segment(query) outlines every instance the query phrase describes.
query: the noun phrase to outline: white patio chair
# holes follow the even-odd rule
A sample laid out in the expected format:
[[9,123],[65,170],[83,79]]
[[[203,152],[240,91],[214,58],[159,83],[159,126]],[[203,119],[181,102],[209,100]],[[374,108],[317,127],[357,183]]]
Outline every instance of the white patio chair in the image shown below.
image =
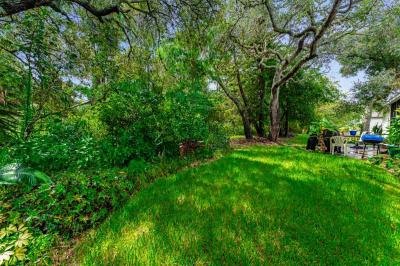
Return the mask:
[[344,138],[340,136],[335,136],[330,138],[330,151],[334,156],[335,147],[341,147],[341,148],[343,151],[344,155],[346,155],[348,154],[347,145],[347,140]]

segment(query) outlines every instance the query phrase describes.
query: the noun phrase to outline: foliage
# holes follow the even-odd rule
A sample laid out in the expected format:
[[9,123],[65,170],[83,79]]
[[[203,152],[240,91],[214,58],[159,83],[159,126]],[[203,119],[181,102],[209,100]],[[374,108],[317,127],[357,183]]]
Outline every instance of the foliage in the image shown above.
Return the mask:
[[[235,133],[240,122],[250,137],[254,128],[259,136],[264,136],[268,126],[279,132],[279,122],[284,122],[284,113],[291,128],[301,129],[313,121],[320,119],[314,126],[319,133],[323,128],[334,129],[333,124],[321,119],[325,117],[338,125],[340,114],[353,121],[360,110],[355,108],[344,109],[337,90],[313,63],[318,54],[332,54],[342,36],[355,37],[353,33],[364,32],[359,26],[370,19],[369,14],[375,1],[369,0],[332,5],[318,1],[231,1],[140,1],[132,5],[123,1],[23,1],[0,3],[0,167],[15,162],[8,177],[22,177],[34,186],[0,186],[0,226],[9,232],[0,242],[1,259],[18,264],[50,264],[48,250],[60,241],[68,240],[97,225],[135,193],[158,178],[175,172],[191,163],[193,158],[178,158],[180,144],[190,142],[200,143],[201,147],[193,156],[211,157],[216,151],[228,148],[227,131]],[[13,232],[14,227],[30,234],[23,246],[17,245],[20,232]],[[206,256],[204,261],[184,261],[183,264],[208,264]],[[34,169],[48,173],[54,182],[42,184],[48,177]],[[209,209],[209,204],[199,207],[196,202],[190,209]],[[387,34],[396,41],[397,31]],[[375,38],[378,31],[366,30]],[[279,94],[281,103],[282,117],[279,113]],[[258,245],[246,253],[257,252]],[[269,124],[268,112],[275,123]],[[240,186],[246,190],[247,179]],[[186,243],[186,239],[178,239],[177,243]],[[164,198],[162,192],[156,198]]]
[[400,117],[398,116],[395,117],[391,119],[389,130],[389,135],[388,139],[391,144],[394,144],[399,145],[400,143]]
[[325,103],[321,105],[316,108],[317,118],[320,119],[325,118],[327,119],[340,128],[346,128],[358,130],[361,126],[360,122],[363,114],[365,112],[365,108],[354,102],[344,99],[341,97],[335,101],[330,103]]
[[13,164],[9,164],[1,168],[0,169],[0,185],[9,185],[22,184],[31,186],[35,186],[39,184],[46,183],[51,183],[51,178],[42,172],[28,167],[24,167],[22,164],[14,163]]
[[106,161],[101,152],[99,144],[88,130],[84,121],[71,122],[51,121],[47,125],[47,131],[35,134],[25,141],[21,140],[10,149],[11,157],[20,162],[37,169],[53,171],[74,168],[86,168],[96,166],[100,166],[101,163]]
[[17,134],[15,125],[18,123],[18,119],[20,115],[21,92],[22,82],[21,71],[17,69],[18,63],[15,67],[13,60],[7,55],[0,51],[0,59],[2,63],[0,66],[0,147],[1,145],[8,142],[10,138],[16,137],[14,136]]
[[12,159],[11,160],[9,148],[5,147],[0,147],[0,166],[3,166],[9,163],[11,163]]
[[395,72],[388,71],[384,72],[375,73],[372,77],[371,75],[368,80],[364,82],[359,82],[355,84],[352,90],[355,98],[361,105],[366,106],[370,108],[374,108],[374,110],[381,111],[387,106],[387,99],[391,93],[394,89],[395,77]]
[[326,77],[321,74],[318,69],[314,70],[302,71],[295,76],[287,85],[281,88],[280,106],[281,108],[281,122],[284,126],[282,128],[286,130],[285,119],[289,123],[290,121],[290,126],[295,130],[296,123],[300,129],[306,128],[312,122],[318,119],[317,107],[325,104],[337,102],[340,98],[340,94],[337,87]]
[[175,91],[167,94],[166,99],[165,110],[166,132],[165,136],[169,143],[174,143],[176,148],[178,144],[184,141],[202,141],[207,140],[211,132],[209,128],[211,111],[212,111],[212,104],[204,94],[200,92],[193,92]]
[[372,130],[374,134],[378,135],[382,135],[383,130],[382,125],[374,124],[376,125],[374,125]]
[[344,74],[355,74],[359,71],[364,70],[370,75],[388,70],[393,70],[399,73],[400,69],[400,33],[398,29],[400,28],[400,7],[396,1],[388,2],[383,5],[379,4],[375,10],[370,14],[367,26],[358,34],[347,36],[341,44],[342,48],[338,58],[343,66],[341,70]]
[[148,183],[148,180],[146,180],[146,175],[145,175],[148,170],[150,166],[150,165],[143,160],[132,160],[129,162],[127,174],[129,178],[136,179],[135,182],[134,180],[135,184],[139,189],[144,184]]
[[[100,120],[108,127],[108,141],[102,144],[108,146],[104,150],[107,158],[117,165],[124,165],[133,159],[143,159],[150,160],[160,155],[172,157],[177,156],[179,144],[185,141],[203,141],[208,142],[209,138],[221,133],[216,123],[217,117],[212,117],[214,110],[213,104],[203,92],[190,88],[182,87],[178,89],[172,89],[164,95],[156,88],[151,88],[141,81],[132,81],[119,84],[106,103],[100,111]],[[214,148],[211,144],[208,148]],[[177,86],[184,86],[182,83]]]
[[144,158],[148,159],[157,155],[158,140],[160,137],[160,124],[162,120],[160,116],[161,109],[162,96],[149,87],[143,80],[135,80],[128,82],[123,82],[117,85],[114,90],[110,95],[108,100],[102,107],[100,111],[100,119],[108,129],[110,148],[109,146],[108,158],[115,164],[120,165],[124,165],[134,158]]
[[336,125],[324,118],[319,121],[312,122],[309,128],[309,134],[312,135],[317,135],[321,134],[324,130],[332,131],[333,132],[338,130]]
[[[18,261],[22,261],[22,262],[26,260],[26,255],[27,251],[26,247],[30,244],[32,237],[28,229],[24,224],[20,224],[17,226],[11,223],[8,227],[0,228],[0,265],[15,265]],[[2,224],[1,220],[0,224]]]

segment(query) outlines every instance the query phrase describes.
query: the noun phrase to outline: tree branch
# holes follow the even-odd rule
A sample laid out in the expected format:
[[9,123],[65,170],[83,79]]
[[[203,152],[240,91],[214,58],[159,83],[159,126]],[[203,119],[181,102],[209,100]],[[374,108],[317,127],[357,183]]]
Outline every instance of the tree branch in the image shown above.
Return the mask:
[[[0,0],[0,17],[10,16],[22,12],[32,9],[43,7],[47,6],[60,13],[66,15],[65,11],[62,11],[58,4],[58,0],[11,0],[13,1],[5,0]],[[101,8],[96,7],[88,1],[84,0],[66,0],[63,2],[70,4],[70,5],[75,4],[83,8],[91,14],[98,18],[102,22],[104,17],[114,13],[119,13],[122,11],[120,5],[126,1],[122,1],[117,4],[109,5],[105,7]],[[128,3],[138,3],[143,2],[139,0],[137,1],[131,1]],[[138,11],[144,13],[145,11],[139,9],[135,9]]]
[[[270,20],[274,31],[280,34],[286,34],[290,36],[295,38],[299,38],[311,32],[315,34],[316,34],[317,30],[313,23],[309,26],[303,30],[297,33],[295,33],[291,30],[279,27],[276,22],[272,7],[269,0],[268,0],[264,2],[267,9]],[[284,24],[287,25],[289,21],[288,21]]]
[[221,79],[218,74],[212,74],[211,76],[213,80],[217,82],[217,83],[221,88],[227,96],[237,107],[240,112],[243,112],[243,109],[239,100],[232,95]]
[[[301,68],[305,64],[309,61],[317,57],[317,50],[319,42],[333,22],[337,14],[341,4],[342,0],[335,0],[325,20],[318,31],[313,31],[313,37],[310,44],[307,46],[309,50],[306,56],[299,60],[297,59],[301,55],[305,48],[305,41],[310,33],[307,32],[301,37],[297,44],[297,48],[289,58],[285,62],[282,66],[277,69],[275,76],[275,81],[273,85],[273,90],[284,84],[296,74]],[[294,65],[287,73],[283,74],[287,68],[297,60],[299,61]],[[291,34],[292,37],[296,38],[297,34]]]

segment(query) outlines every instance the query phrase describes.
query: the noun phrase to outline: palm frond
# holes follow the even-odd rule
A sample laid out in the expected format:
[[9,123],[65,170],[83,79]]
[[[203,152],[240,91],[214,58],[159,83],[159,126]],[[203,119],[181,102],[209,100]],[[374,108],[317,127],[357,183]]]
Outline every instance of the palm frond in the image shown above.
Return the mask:
[[44,183],[52,183],[52,182],[49,176],[42,172],[28,167],[25,167],[21,164],[17,163],[13,163],[7,165],[0,169],[0,185],[7,185],[24,184],[28,185],[33,186]]

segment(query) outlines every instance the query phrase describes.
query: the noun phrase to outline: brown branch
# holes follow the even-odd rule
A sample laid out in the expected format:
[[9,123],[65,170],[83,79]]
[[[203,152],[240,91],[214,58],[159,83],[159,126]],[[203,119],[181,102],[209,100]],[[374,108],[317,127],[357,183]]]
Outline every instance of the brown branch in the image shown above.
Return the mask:
[[[0,0],[0,17],[10,16],[22,12],[32,9],[48,6],[57,12],[66,15],[66,13],[58,6],[58,1],[54,0],[15,0],[11,1],[5,0]],[[101,8],[96,7],[89,2],[85,0],[66,0],[64,3],[75,4],[83,8],[88,12],[96,17],[102,22],[104,17],[110,15],[114,13],[118,13],[122,12],[120,5],[125,2],[121,2],[120,4],[109,5],[105,7]],[[143,2],[139,0],[137,1],[130,1],[130,3],[138,3]],[[135,9],[140,12],[145,13],[145,10]]]
[[338,12],[339,7],[342,0],[335,0],[331,8],[327,17],[320,28],[315,34],[309,46],[308,45],[309,49],[307,55],[298,61],[287,73],[282,76],[283,73],[289,65],[298,60],[296,59],[302,54],[301,52],[305,49],[304,43],[308,35],[305,35],[299,40],[298,45],[296,50],[287,60],[276,72],[276,76],[277,80],[274,82],[273,89],[275,89],[284,84],[294,76],[301,68],[305,64],[309,61],[317,57],[317,50],[320,39],[321,39],[332,24]]
[[119,5],[113,5],[103,8],[100,9],[96,8],[89,3],[85,1],[77,0],[71,0],[71,2],[75,3],[80,6],[99,19],[99,21],[103,22],[103,17],[109,15],[113,13],[118,13],[120,12],[120,8]]
[[247,110],[248,106],[249,106],[247,97],[244,90],[243,85],[241,78],[241,75],[238,66],[236,55],[236,53],[234,53],[234,58],[235,70],[236,78],[238,83],[238,87],[243,101],[245,107]]
[[229,99],[235,104],[240,112],[243,112],[243,109],[239,100],[232,95],[221,79],[218,74],[213,74],[211,75],[210,75],[213,80],[217,82],[217,83],[221,88]]
[[[316,34],[317,30],[313,24],[312,24],[303,30],[297,33],[295,33],[292,31],[288,29],[282,28],[278,26],[275,20],[275,16],[271,5],[269,0],[268,0],[264,2],[267,9],[270,20],[274,31],[280,34],[286,34],[290,36],[295,38],[299,38],[304,36],[311,32],[315,34]],[[287,25],[289,21],[285,22],[285,26]]]
[[116,24],[120,27],[124,34],[127,40],[129,47],[128,58],[131,58],[132,50],[133,49],[131,40],[129,36],[128,32],[124,26],[117,20],[115,20]]
[[54,1],[52,0],[13,0],[15,1],[0,0],[0,10],[4,11],[0,13],[0,17],[8,16],[12,15],[31,9],[38,8],[36,7],[48,6]]
[[269,0],[265,1],[265,3],[267,9],[270,20],[274,31],[281,34],[287,34],[291,36],[293,35],[293,32],[289,30],[285,29],[283,29],[277,26],[274,15],[271,5]]

